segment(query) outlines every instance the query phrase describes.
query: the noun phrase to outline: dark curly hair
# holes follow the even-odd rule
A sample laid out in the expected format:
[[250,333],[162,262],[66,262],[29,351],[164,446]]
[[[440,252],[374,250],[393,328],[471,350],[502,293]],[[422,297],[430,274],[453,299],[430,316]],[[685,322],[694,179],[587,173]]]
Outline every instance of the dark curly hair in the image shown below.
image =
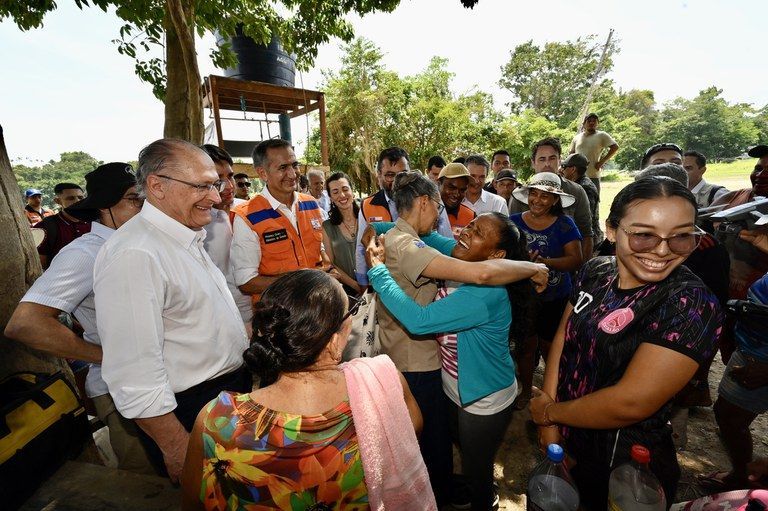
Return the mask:
[[[352,182],[349,176],[343,172],[335,172],[328,177],[326,181],[325,187],[329,197],[330,197],[330,183],[342,179],[346,179],[351,188]],[[342,214],[333,202],[331,201],[329,216],[330,223],[333,225],[340,225],[342,222]],[[353,213],[355,218],[358,218],[359,209],[359,205],[353,194]]]
[[253,332],[250,347],[244,352],[244,360],[249,370],[260,378],[262,387],[273,383],[280,373],[302,371],[314,364],[331,339],[332,335],[338,331],[347,308],[346,298],[334,278],[322,271],[305,269],[285,274],[279,278],[267,288],[256,305],[252,322]]
[[[536,294],[530,279],[525,279],[506,285],[512,312],[512,321],[509,334],[510,342],[521,343],[532,329],[533,324],[531,312]],[[498,212],[491,212],[483,214],[495,219],[499,226],[498,232],[499,236],[499,242],[496,248],[505,250],[506,254],[505,259],[519,261],[530,261],[526,238],[520,231],[513,221],[508,216]]]

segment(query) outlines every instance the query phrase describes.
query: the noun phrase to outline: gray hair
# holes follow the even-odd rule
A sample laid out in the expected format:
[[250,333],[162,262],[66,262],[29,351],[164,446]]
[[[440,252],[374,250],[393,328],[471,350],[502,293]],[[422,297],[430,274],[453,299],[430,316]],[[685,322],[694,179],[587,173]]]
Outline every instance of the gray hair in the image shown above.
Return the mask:
[[268,166],[268,156],[267,154],[269,149],[281,148],[285,147],[289,148],[293,148],[292,144],[286,140],[277,138],[275,139],[268,139],[261,142],[255,146],[252,152],[253,167],[257,168],[261,167],[266,169]]
[[159,173],[170,167],[178,167],[180,163],[179,161],[178,154],[181,150],[188,149],[196,151],[203,151],[199,147],[186,141],[170,138],[165,138],[154,141],[142,149],[139,154],[138,161],[138,167],[136,172],[137,186],[140,194],[145,197],[146,182],[149,175]]
[[322,170],[318,169],[312,169],[306,172],[307,178],[308,178],[313,175],[318,176],[325,180],[325,174]]
[[436,184],[418,171],[406,171],[397,174],[393,184],[393,198],[399,215],[402,216],[411,210],[417,198],[425,195],[435,200],[439,200],[439,193]]
[[687,188],[689,183],[688,174],[682,166],[674,163],[661,163],[663,164],[650,165],[635,175],[635,181],[648,177],[661,176],[669,177],[680,183]]

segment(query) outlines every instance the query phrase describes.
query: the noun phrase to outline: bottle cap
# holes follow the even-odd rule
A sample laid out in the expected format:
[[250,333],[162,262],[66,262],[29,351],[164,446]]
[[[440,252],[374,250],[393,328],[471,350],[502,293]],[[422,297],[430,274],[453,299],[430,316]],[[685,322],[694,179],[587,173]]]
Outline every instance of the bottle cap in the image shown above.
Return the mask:
[[650,453],[648,449],[641,445],[636,444],[631,447],[631,455],[632,459],[638,463],[643,464],[648,464],[651,458]]
[[547,450],[547,456],[549,460],[553,462],[558,463],[562,462],[565,456],[564,451],[561,446],[555,443],[553,443],[548,445]]

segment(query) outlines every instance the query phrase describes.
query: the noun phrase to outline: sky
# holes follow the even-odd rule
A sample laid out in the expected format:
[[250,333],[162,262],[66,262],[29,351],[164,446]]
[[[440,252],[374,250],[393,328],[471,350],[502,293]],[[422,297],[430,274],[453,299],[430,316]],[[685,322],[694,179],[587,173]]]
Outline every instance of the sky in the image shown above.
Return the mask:
[[[490,92],[501,109],[510,96],[497,86],[501,68],[516,45],[532,40],[536,43],[571,40],[593,34],[602,42],[613,27],[622,51],[614,57],[614,68],[608,76],[622,89],[652,89],[659,104],[680,96],[690,98],[711,84],[723,89],[726,100],[762,106],[768,104],[768,72],[764,63],[766,50],[765,27],[768,5],[764,0],[642,0],[576,2],[564,0],[526,2],[511,0],[480,0],[473,10],[463,8],[459,0],[403,0],[395,11],[361,17],[349,16],[357,34],[373,41],[385,53],[384,65],[404,76],[420,72],[434,55],[449,59],[448,69],[456,74],[451,87],[456,95],[476,89]],[[91,8],[77,10],[73,0],[59,0],[59,8],[44,19],[44,28],[22,33],[10,19],[0,23],[0,53],[4,71],[0,80],[0,120],[11,161],[38,164],[58,157],[61,152],[82,150],[103,161],[135,160],[141,147],[163,135],[163,106],[134,74],[132,59],[118,54],[111,40],[117,37],[121,21],[114,14]],[[297,75],[296,86],[320,90],[323,70],[337,70],[342,53],[338,39],[320,47],[314,68]],[[207,57],[215,38],[206,35],[197,45],[201,75],[222,74]],[[296,118],[292,126],[294,142],[300,155],[308,133],[305,118]],[[251,123],[227,123],[224,132],[247,130]]]

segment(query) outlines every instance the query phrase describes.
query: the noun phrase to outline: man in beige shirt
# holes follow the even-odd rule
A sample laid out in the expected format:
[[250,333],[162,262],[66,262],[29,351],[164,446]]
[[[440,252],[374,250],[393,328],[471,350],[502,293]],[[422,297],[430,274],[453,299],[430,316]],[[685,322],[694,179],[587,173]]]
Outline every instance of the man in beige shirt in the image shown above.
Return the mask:
[[[589,163],[586,174],[595,185],[599,194],[600,190],[600,174],[602,166],[614,156],[620,147],[608,133],[598,130],[599,124],[599,119],[596,113],[589,113],[585,118],[583,124],[583,131],[576,135],[573,140],[570,147],[569,154],[577,153],[586,157]],[[602,156],[605,149],[609,150]]]

